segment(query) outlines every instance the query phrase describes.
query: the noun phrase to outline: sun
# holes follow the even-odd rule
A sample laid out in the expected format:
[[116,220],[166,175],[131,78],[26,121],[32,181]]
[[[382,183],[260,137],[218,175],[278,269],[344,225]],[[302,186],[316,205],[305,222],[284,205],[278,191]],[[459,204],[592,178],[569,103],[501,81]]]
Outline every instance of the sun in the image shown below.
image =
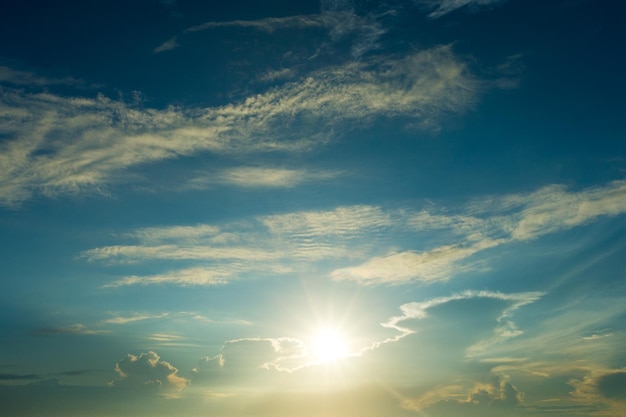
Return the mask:
[[321,363],[327,363],[336,361],[340,359],[346,358],[349,354],[348,344],[345,335],[338,329],[330,327],[321,327],[313,334],[311,342],[311,353],[315,361]]

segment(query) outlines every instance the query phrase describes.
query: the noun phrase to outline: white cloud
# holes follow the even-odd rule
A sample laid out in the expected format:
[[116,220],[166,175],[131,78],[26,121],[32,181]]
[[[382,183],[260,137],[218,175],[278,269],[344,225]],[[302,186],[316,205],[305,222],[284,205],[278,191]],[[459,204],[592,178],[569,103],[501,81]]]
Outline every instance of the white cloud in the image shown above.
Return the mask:
[[180,246],[172,244],[170,245],[144,246],[140,245],[128,246],[110,246],[92,249],[83,253],[82,257],[91,261],[108,259],[109,260],[116,259],[128,262],[155,259],[190,260],[257,260],[257,261],[278,259],[282,256],[273,251],[246,247],[209,247],[201,245],[187,246]]
[[286,188],[293,187],[305,182],[328,180],[337,177],[341,173],[333,171],[319,171],[313,172],[300,169],[271,168],[267,167],[238,167],[212,173],[208,173],[196,177],[189,181],[187,187],[193,189],[203,189],[208,188],[214,185],[228,185],[245,188]]
[[143,243],[150,244],[167,243],[171,243],[183,241],[186,242],[202,240],[202,241],[218,239],[219,240],[221,232],[219,227],[207,224],[200,224],[192,226],[180,226],[158,227],[137,229],[132,233],[128,235],[137,239]]
[[398,324],[411,319],[423,319],[428,316],[428,309],[454,301],[469,299],[480,298],[499,300],[505,301],[510,304],[502,313],[498,319],[500,321],[510,316],[512,312],[523,306],[535,302],[545,294],[541,292],[534,292],[514,293],[508,294],[484,290],[480,291],[469,291],[469,290],[446,297],[435,298],[422,302],[416,302],[404,304],[400,308],[403,314],[392,318],[382,325],[386,327],[395,328],[404,333],[407,331]]
[[104,288],[113,288],[132,285],[145,285],[168,284],[172,284],[184,286],[205,286],[222,285],[226,283],[228,278],[234,274],[222,268],[221,270],[217,269],[199,268],[190,268],[188,269],[178,270],[163,274],[144,276],[129,276],[105,285]]
[[365,16],[356,14],[350,2],[342,2],[342,4],[322,5],[320,14],[288,16],[276,18],[272,17],[254,20],[212,21],[207,22],[187,28],[180,34],[166,41],[154,49],[155,53],[167,51],[180,46],[179,42],[181,38],[200,31],[215,30],[225,28],[236,28],[257,30],[269,33],[289,29],[298,29],[302,30],[322,28],[328,30],[328,36],[333,43],[350,37],[352,42],[352,57],[359,57],[371,50],[378,48],[378,40],[387,30],[377,21],[377,16],[371,13]]
[[174,49],[180,46],[177,40],[177,36],[172,38],[166,41],[154,49],[154,54]]
[[0,205],[15,206],[35,194],[52,195],[87,192],[102,192],[110,182],[123,181],[123,173],[142,164],[191,155],[205,151],[221,154],[234,154],[268,152],[303,152],[333,139],[335,134],[357,126],[364,126],[378,117],[406,118],[416,125],[435,127],[443,113],[464,111],[472,105],[478,92],[478,83],[447,45],[411,54],[403,59],[352,63],[315,72],[308,78],[285,84],[239,102],[220,107],[183,109],[172,107],[160,110],[134,108],[120,101],[114,101],[100,96],[96,99],[60,96],[47,93],[27,93],[21,90],[3,88],[0,97],[0,133],[9,139],[0,144]]
[[178,369],[173,366],[169,363],[160,359],[159,355],[152,351],[138,355],[129,354],[122,360],[117,362],[115,366],[115,370],[119,376],[118,380],[112,382],[112,386],[121,387],[146,388],[163,390],[167,392],[179,392],[189,384],[190,381],[178,375]]
[[405,211],[400,219],[415,232],[437,230],[441,234],[447,230],[451,233],[450,240],[458,243],[436,247],[420,252],[410,250],[374,257],[357,266],[336,269],[331,275],[337,280],[353,280],[363,284],[402,283],[417,281],[428,283],[448,280],[454,276],[485,266],[481,261],[470,262],[469,258],[481,251],[517,241],[526,241],[586,224],[601,216],[614,216],[626,213],[626,181],[615,181],[606,185],[572,192],[559,185],[548,186],[531,193],[508,195],[481,199],[470,203],[462,208],[464,214],[449,214],[442,210],[413,212]]
[[339,269],[332,272],[332,277],[337,280],[353,280],[365,285],[374,284],[390,283],[399,284],[413,281],[430,282],[447,280],[457,273],[465,272],[467,268],[457,265],[456,263],[487,247],[496,246],[497,242],[482,242],[482,244],[467,247],[451,246],[440,247],[423,253],[407,252],[396,253],[382,257],[375,257],[358,266]]
[[[182,285],[218,285],[252,271],[282,274],[292,272],[299,267],[307,268],[320,261],[355,263],[328,271],[333,279],[354,281],[364,285],[399,284],[414,282],[430,283],[447,280],[465,273],[489,268],[487,259],[477,256],[482,252],[515,242],[522,242],[589,223],[601,216],[613,216],[625,213],[626,209],[621,203],[626,197],[626,182],[617,181],[602,186],[571,192],[560,186],[549,186],[530,193],[488,197],[473,201],[455,210],[432,207],[428,210],[392,209],[366,205],[339,207],[330,210],[306,211],[269,215],[217,225],[203,224],[145,228],[126,233],[124,237],[137,240],[137,244],[107,246],[86,250],[80,257],[87,260],[125,263],[161,259],[197,263],[192,267],[149,276],[130,276],[106,285],[112,287],[142,284],[176,283]],[[436,240],[427,238],[437,231]],[[502,327],[503,333],[516,331]]]
[[391,227],[393,222],[389,214],[378,207],[362,205],[364,206],[355,206],[339,207],[333,210],[319,211],[306,211],[274,215],[264,216],[259,219],[269,230],[273,234],[303,237],[304,239],[334,235],[353,237],[365,234],[369,235],[374,230]]
[[158,319],[170,317],[170,313],[151,314],[141,313],[136,313],[130,316],[118,316],[107,319],[101,321],[102,324],[108,324],[123,325],[140,321]]
[[461,381],[453,385],[438,386],[429,390],[418,397],[404,399],[402,403],[402,408],[409,410],[420,412],[431,407],[449,402],[452,402],[460,405],[464,404],[472,406],[489,407],[517,406],[523,403],[524,399],[524,394],[514,385],[509,380],[507,376],[492,377],[490,382]]
[[469,6],[479,7],[490,6],[505,2],[507,0],[415,0],[418,4],[423,5],[426,9],[431,10],[428,16],[433,19],[440,17],[462,7]]
[[53,328],[48,328],[41,330],[42,333],[57,334],[67,334],[88,335],[92,335],[109,333],[109,331],[103,330],[97,330],[89,328],[85,325],[80,323],[77,323],[66,326],[62,326]]
[[37,86],[60,85],[84,85],[82,81],[70,77],[60,78],[52,78],[39,75],[33,72],[27,71],[16,70],[6,66],[0,66],[0,83],[6,83],[24,86]]

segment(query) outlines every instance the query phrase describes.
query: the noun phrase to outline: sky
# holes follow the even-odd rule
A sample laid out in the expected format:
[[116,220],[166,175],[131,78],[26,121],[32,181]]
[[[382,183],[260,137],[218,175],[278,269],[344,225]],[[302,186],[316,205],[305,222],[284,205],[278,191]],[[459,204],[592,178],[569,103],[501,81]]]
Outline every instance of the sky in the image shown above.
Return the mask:
[[25,1],[4,3],[0,13],[0,315],[0,414],[10,416],[164,417],[168,416],[283,417],[626,416],[626,132],[624,121],[626,86],[626,5],[620,0],[238,0],[226,2],[189,0]]

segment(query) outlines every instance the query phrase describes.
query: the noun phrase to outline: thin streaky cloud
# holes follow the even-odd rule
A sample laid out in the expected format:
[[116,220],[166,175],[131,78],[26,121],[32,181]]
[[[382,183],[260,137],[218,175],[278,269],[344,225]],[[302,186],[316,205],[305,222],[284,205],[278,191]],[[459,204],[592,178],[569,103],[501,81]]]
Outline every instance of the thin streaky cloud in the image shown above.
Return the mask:
[[227,280],[234,274],[224,268],[220,269],[191,268],[157,275],[145,276],[129,276],[105,285],[104,288],[114,288],[132,285],[146,285],[169,284],[184,286],[205,286],[222,285],[228,282]]
[[356,281],[363,284],[402,283],[417,281],[428,283],[448,280],[454,276],[485,266],[482,262],[468,264],[466,260],[479,252],[517,241],[528,241],[590,223],[601,216],[616,216],[626,214],[626,181],[615,181],[606,185],[572,192],[559,185],[548,186],[531,193],[493,197],[473,202],[464,207],[464,215],[423,212],[415,214],[407,213],[409,225],[416,230],[450,229],[456,244],[437,247],[423,252],[407,251],[374,257],[360,265],[335,270],[330,274],[334,279]]
[[96,335],[110,333],[108,330],[97,330],[89,328],[85,325],[81,323],[72,324],[72,325],[41,329],[38,333],[45,334],[65,334],[88,335]]
[[153,53],[155,53],[155,54],[167,51],[172,50],[180,46],[178,42],[177,36],[166,41],[154,49]]
[[330,180],[340,175],[340,172],[332,171],[310,171],[299,169],[271,168],[266,167],[237,167],[213,173],[209,172],[205,174],[198,176],[189,181],[186,187],[192,189],[205,189],[217,185],[224,185],[245,188],[291,188],[306,182],[312,182]]
[[171,244],[169,245],[147,246],[133,245],[135,246],[110,246],[89,250],[83,253],[81,257],[90,261],[110,259],[111,260],[118,259],[125,262],[133,262],[152,259],[193,260],[203,259],[208,260],[270,260],[283,258],[278,252],[256,248],[244,247],[207,247],[203,245],[183,246]]
[[128,234],[129,237],[133,237],[143,243],[152,244],[181,241],[188,242],[201,239],[204,241],[207,239],[213,239],[221,234],[220,228],[216,226],[207,224],[200,224],[192,226],[178,226],[156,227],[144,228],[136,230]]
[[180,47],[180,37],[198,32],[226,28],[238,28],[258,30],[268,33],[289,29],[297,29],[301,30],[321,28],[328,30],[328,35],[331,41],[338,41],[349,37],[353,38],[352,56],[359,58],[367,52],[378,48],[378,39],[388,31],[376,19],[374,15],[360,16],[354,13],[350,7],[338,9],[325,9],[319,14],[290,16],[277,18],[273,17],[255,20],[212,21],[190,27],[186,29],[180,34],[169,39],[154,49],[154,53],[164,52]]
[[272,234],[294,236],[305,238],[334,235],[356,236],[362,233],[370,232],[374,229],[381,229],[390,227],[393,223],[391,216],[379,207],[364,206],[355,206],[339,207],[333,210],[319,211],[305,211],[292,213],[264,216],[259,219],[269,230]]
[[[308,263],[334,259],[361,259],[360,263],[337,268],[328,273],[333,280],[353,281],[363,285],[404,284],[414,282],[431,283],[445,281],[466,273],[489,269],[489,261],[478,254],[515,242],[523,242],[590,223],[600,216],[614,216],[626,213],[626,207],[621,203],[626,197],[626,183],[618,181],[602,186],[571,192],[560,186],[548,186],[531,193],[505,195],[472,202],[455,209],[431,208],[427,210],[393,209],[371,206],[348,206],[322,211],[305,211],[262,216],[226,224],[158,227],[139,229],[124,236],[139,240],[139,244],[107,246],[87,250],[80,255],[81,259],[114,263],[142,262],[158,259],[177,261],[211,262],[211,266],[203,266],[144,277],[130,276],[114,282],[109,287],[142,284],[177,283],[181,285],[219,285],[236,278],[255,268],[281,274],[293,272],[294,261]],[[416,248],[409,243],[401,247],[389,247],[389,235],[401,233],[410,242],[422,242],[435,229],[441,239],[450,243]]]
[[[9,139],[0,143],[0,205],[14,207],[37,194],[51,196],[104,191],[109,184],[126,181],[122,174],[130,168],[150,162],[156,162],[207,152],[236,155],[273,152],[306,152],[335,139],[340,134],[357,126],[364,127],[377,118],[404,118],[415,126],[433,129],[448,112],[461,113],[471,108],[480,90],[478,81],[469,72],[466,64],[455,56],[450,46],[440,46],[394,60],[351,63],[316,72],[306,79],[285,84],[239,102],[220,107],[183,109],[174,107],[161,110],[135,108],[125,103],[100,96],[96,98],[64,97],[48,93],[27,93],[20,90],[3,88],[0,97],[0,132]],[[302,123],[299,116],[306,114],[307,123]]]
[[457,9],[468,6],[481,7],[492,6],[497,4],[506,2],[508,0],[415,0],[418,4],[423,6],[428,10],[432,10],[428,15],[432,20],[443,16]]
[[190,27],[185,29],[184,33],[196,32],[209,29],[229,27],[246,27],[271,32],[282,29],[295,28],[300,29],[305,28],[326,27],[336,25],[337,19],[332,13],[320,14],[292,16],[277,18],[269,18],[254,20],[212,21]]
[[170,313],[150,314],[146,314],[139,313],[129,316],[118,316],[103,320],[99,323],[104,324],[108,324],[123,325],[148,320],[160,319],[170,317]]
[[83,81],[69,77],[59,78],[52,78],[39,75],[33,72],[17,70],[6,66],[0,66],[0,83],[5,83],[22,86],[39,86],[37,87],[52,85],[63,85],[80,86],[85,85]]

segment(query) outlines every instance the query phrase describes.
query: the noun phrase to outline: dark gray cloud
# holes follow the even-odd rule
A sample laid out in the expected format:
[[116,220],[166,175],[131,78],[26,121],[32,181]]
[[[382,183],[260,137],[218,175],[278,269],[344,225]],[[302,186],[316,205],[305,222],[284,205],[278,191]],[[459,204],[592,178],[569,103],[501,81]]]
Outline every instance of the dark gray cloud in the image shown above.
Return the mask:
[[626,400],[626,370],[606,374],[599,377],[596,382],[598,392],[606,398],[618,400]]
[[4,373],[0,373],[0,380],[8,381],[29,380],[34,380],[42,378],[38,375],[34,374],[20,374]]

